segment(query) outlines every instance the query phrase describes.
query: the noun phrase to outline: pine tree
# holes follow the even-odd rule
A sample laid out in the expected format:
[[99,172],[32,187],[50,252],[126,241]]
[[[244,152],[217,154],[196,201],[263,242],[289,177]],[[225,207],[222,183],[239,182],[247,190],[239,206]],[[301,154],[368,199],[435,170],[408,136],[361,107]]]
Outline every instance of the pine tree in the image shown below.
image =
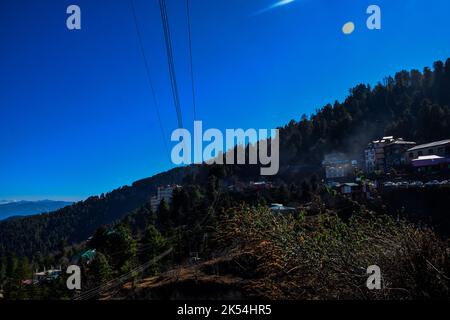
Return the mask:
[[91,266],[90,270],[92,279],[96,286],[103,284],[108,281],[112,279],[112,276],[113,272],[108,260],[106,256],[100,252],[97,252],[95,258],[92,263]]

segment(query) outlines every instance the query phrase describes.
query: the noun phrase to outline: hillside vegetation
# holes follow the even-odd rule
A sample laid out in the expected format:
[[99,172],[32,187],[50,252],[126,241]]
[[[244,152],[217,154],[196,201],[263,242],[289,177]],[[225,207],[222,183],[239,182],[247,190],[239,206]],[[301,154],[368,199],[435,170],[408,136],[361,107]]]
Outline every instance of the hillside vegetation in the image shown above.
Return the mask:
[[[362,149],[370,140],[388,134],[419,142],[450,138],[450,59],[445,62],[434,62],[433,70],[426,68],[421,72],[417,70],[402,71],[373,87],[361,84],[351,89],[345,101],[327,105],[309,117],[305,115],[280,129],[280,155],[281,167],[279,175],[270,178],[279,184],[300,183],[309,175],[320,172],[320,163],[325,153],[338,150],[350,154],[360,155]],[[116,220],[145,204],[155,192],[158,185],[172,183],[206,185],[209,169],[206,166],[175,168],[170,171],[116,190],[105,195],[96,196],[53,213],[0,223],[0,257],[12,252],[19,256],[42,256],[55,251],[67,244],[75,244],[85,240],[100,226]],[[218,167],[216,177],[229,181],[246,181],[259,179],[259,169],[253,166],[235,166]]]

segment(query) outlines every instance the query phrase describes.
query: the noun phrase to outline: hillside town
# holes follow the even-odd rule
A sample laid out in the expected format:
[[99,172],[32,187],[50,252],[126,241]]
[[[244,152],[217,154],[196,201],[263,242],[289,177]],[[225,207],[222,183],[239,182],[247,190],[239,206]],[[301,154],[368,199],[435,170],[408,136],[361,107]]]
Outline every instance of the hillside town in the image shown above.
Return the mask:
[[383,189],[396,188],[418,188],[450,185],[450,139],[435,141],[419,145],[415,142],[387,136],[369,143],[360,158],[353,159],[342,153],[334,153],[325,155],[322,165],[325,172],[325,181],[327,186],[346,194],[351,194],[363,192],[369,195],[369,188]]
[[[350,157],[344,153],[336,152],[326,154],[322,163],[324,183],[327,187],[345,195],[349,195],[355,198],[362,198],[370,199],[375,191],[386,191],[399,188],[428,188],[442,186],[450,186],[450,139],[429,142],[421,144],[392,136],[386,136],[376,140],[369,142],[366,148],[361,152],[359,157]],[[225,188],[229,191],[236,192],[256,192],[266,190],[271,190],[277,187],[277,183],[266,181],[253,181],[247,182],[240,181],[226,184]],[[151,197],[151,208],[155,213],[162,201],[169,205],[171,204],[173,191],[182,187],[178,185],[165,185],[157,187],[157,194]],[[273,212],[290,211],[295,208],[286,207],[282,204],[272,203],[269,207]]]

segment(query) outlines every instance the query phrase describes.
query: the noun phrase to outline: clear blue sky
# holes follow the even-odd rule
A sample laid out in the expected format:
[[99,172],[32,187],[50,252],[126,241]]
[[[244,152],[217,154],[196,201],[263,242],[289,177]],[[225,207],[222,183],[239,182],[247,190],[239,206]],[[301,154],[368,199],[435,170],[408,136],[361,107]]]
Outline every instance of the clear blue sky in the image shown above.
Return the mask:
[[[165,153],[163,138],[171,148],[170,133],[177,125],[168,76],[163,35],[157,0],[135,0],[153,80],[160,105],[166,136],[161,136],[140,53],[129,0],[2,0],[0,8],[0,199],[32,199],[43,198],[76,200],[107,191],[173,167]],[[399,70],[430,66],[436,60],[450,57],[450,26],[448,22],[450,2],[446,0],[357,0],[300,0],[254,15],[278,0],[192,0],[192,30],[198,118],[209,128],[273,128],[310,113],[329,102],[346,97],[349,88],[359,83],[374,83]],[[193,117],[190,91],[185,0],[167,0],[184,121],[191,128]],[[369,4],[378,4],[382,10],[382,31],[370,31],[365,27],[366,9]],[[66,7],[71,4],[80,5],[82,12],[82,31],[66,30]],[[340,29],[349,20],[356,24],[356,31],[347,37]]]

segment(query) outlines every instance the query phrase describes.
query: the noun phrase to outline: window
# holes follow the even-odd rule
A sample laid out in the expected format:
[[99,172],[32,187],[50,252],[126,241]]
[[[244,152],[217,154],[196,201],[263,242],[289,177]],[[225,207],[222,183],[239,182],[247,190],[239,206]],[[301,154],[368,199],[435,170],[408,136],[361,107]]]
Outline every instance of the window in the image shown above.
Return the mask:
[[429,156],[430,155],[434,154],[434,149],[429,149],[428,152]]
[[449,146],[445,148],[445,153],[446,155],[450,155],[450,146]]
[[409,158],[412,159],[414,158],[414,153],[410,152],[412,153],[409,153]]
[[444,149],[445,148],[442,147],[438,148],[438,153],[439,155],[443,155],[444,153]]
[[423,156],[423,152],[421,151],[419,151],[418,154],[419,158],[421,156]]

